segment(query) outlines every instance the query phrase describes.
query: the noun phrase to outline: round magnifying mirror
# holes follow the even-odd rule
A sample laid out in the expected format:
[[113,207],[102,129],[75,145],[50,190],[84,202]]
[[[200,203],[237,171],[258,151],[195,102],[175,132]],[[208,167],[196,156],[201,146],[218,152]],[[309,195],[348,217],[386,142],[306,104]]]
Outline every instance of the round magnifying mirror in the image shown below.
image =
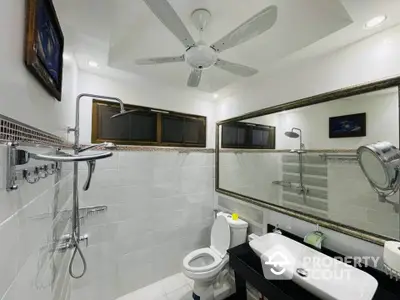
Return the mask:
[[379,143],[363,146],[361,146],[357,151],[358,160],[363,172],[369,181],[374,187],[385,191],[389,190],[393,191],[398,188],[400,160],[400,151],[389,142],[377,142]]

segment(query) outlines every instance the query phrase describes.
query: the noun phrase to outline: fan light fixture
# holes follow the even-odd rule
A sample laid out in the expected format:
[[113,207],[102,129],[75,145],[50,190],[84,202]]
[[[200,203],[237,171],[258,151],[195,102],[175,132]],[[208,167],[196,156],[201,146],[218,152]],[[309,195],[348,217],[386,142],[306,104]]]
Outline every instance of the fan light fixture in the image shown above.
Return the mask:
[[196,9],[191,16],[192,22],[199,31],[199,40],[195,41],[174,9],[170,4],[168,0],[143,0],[148,7],[164,26],[172,32],[180,41],[184,45],[185,52],[179,56],[146,58],[136,60],[136,65],[154,65],[168,63],[180,63],[185,62],[190,66],[191,72],[187,81],[187,86],[192,87],[198,87],[201,81],[203,72],[210,68],[215,67],[242,77],[249,77],[258,73],[258,69],[236,63],[224,60],[219,55],[224,51],[237,46],[250,40],[262,34],[273,27],[277,21],[278,11],[278,7],[274,5],[268,6],[230,32],[213,44],[209,44],[203,41],[203,34],[211,20],[212,16],[210,12],[204,8]]
[[372,29],[380,26],[387,18],[387,16],[385,15],[380,15],[371,19],[365,23],[364,28],[367,29]]

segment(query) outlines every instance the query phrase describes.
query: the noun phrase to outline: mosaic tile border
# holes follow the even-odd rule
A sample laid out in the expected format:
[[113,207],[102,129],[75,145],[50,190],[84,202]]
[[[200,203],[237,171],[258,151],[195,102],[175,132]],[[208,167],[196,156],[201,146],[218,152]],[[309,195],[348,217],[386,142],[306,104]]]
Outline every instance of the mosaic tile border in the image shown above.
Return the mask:
[[57,136],[43,131],[8,117],[0,115],[0,142],[17,141],[22,143],[38,145],[53,146],[68,146],[68,144],[61,138]]
[[[143,146],[135,146],[117,145],[117,147],[114,151],[135,152],[169,152],[190,153],[215,153],[215,149],[209,148],[194,148],[172,147],[165,147]],[[101,148],[98,149],[106,150],[108,150],[104,148],[105,149]]]

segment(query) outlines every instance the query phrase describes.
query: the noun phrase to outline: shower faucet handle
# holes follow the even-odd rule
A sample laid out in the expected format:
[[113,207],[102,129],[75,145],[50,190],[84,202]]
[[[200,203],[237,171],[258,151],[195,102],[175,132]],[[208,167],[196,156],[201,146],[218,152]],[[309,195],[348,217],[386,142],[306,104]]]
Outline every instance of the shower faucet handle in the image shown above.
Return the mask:
[[90,184],[91,182],[92,176],[95,170],[95,166],[96,162],[95,160],[90,160],[92,161],[87,161],[88,169],[88,176],[83,188],[84,191],[86,191],[90,188]]
[[76,131],[76,127],[72,127],[68,126],[67,129],[67,133],[74,132]]
[[86,233],[85,235],[81,236],[80,235],[79,242],[83,242],[85,243],[85,247],[88,247],[89,245],[89,237]]

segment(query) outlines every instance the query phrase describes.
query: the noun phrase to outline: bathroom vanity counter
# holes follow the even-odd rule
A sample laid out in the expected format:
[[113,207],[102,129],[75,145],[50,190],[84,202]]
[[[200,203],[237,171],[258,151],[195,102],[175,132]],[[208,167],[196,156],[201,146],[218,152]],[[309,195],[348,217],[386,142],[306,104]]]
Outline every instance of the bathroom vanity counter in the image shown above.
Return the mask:
[[[236,294],[232,295],[229,299],[242,300],[247,299],[246,282],[250,284],[266,297],[269,300],[295,300],[299,299],[316,300],[321,300],[292,281],[288,280],[268,280],[264,277],[260,258],[254,252],[251,248],[248,243],[246,243],[228,250],[230,257],[229,263],[235,272],[236,290]],[[369,267],[361,269],[375,277],[379,284],[373,300],[400,300],[400,282],[391,279],[384,273]],[[322,249],[323,253],[332,257],[341,255],[328,249]],[[283,232],[283,234],[299,242],[302,242],[300,238],[287,232]]]

